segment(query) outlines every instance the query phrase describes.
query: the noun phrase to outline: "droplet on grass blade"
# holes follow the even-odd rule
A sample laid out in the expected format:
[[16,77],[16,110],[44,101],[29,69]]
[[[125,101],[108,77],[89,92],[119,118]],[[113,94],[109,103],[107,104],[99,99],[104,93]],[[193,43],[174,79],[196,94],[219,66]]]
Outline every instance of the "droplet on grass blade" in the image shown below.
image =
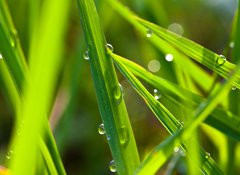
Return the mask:
[[17,32],[18,31],[14,30],[10,32],[10,43],[12,47],[16,47],[17,41],[17,36],[18,38],[17,33]]
[[226,61],[226,57],[223,55],[219,55],[217,58],[216,62],[216,66],[219,67],[223,65]]
[[111,172],[117,172],[117,170],[116,165],[114,160],[112,160],[109,164],[109,168]]
[[103,123],[99,125],[98,130],[99,134],[101,135],[105,134],[105,130],[104,125]]
[[121,126],[120,129],[120,133],[119,131],[120,135],[120,143],[123,144],[127,143],[128,139],[129,141],[129,136],[128,131],[126,126]]
[[157,89],[154,89],[153,94],[154,98],[157,100],[161,98],[161,95]]
[[151,36],[152,38],[153,32],[151,29],[147,29],[146,36],[146,37],[150,38]]
[[230,42],[229,45],[230,48],[234,48],[235,44],[234,42]]
[[210,153],[206,152],[205,158],[207,159],[211,157]]
[[3,59],[3,57],[1,53],[0,54],[0,59]]
[[175,153],[179,152],[180,148],[179,150],[179,147],[174,147],[174,151]]
[[89,51],[88,50],[84,52],[83,57],[85,60],[89,60]]
[[106,49],[107,49],[112,53],[114,49],[112,45],[108,43],[105,45]]
[[122,86],[119,82],[119,85],[115,87],[117,88],[114,89],[114,97],[119,105],[120,101],[121,103],[124,93],[124,91]]
[[8,159],[12,159],[11,158],[13,154],[13,150],[9,150],[6,155],[7,160]]
[[232,86],[232,90],[236,90],[238,88],[236,86]]

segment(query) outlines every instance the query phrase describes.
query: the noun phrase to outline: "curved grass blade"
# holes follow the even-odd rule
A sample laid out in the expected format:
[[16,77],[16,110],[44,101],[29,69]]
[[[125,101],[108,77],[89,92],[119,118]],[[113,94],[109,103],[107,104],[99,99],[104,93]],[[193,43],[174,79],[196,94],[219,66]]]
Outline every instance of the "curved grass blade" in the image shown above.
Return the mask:
[[23,72],[27,72],[27,67],[22,50],[20,44],[17,32],[15,28],[11,19],[11,17],[6,4],[5,0],[0,0],[0,38],[1,42],[0,47],[0,52],[5,60],[5,61],[11,72],[15,78],[16,84],[20,89],[23,83],[26,78]]
[[[10,166],[12,169],[13,173],[20,174],[34,174],[35,162],[39,153],[37,145],[39,140],[39,136],[43,135],[44,123],[46,119],[44,114],[49,110],[49,102],[52,95],[52,92],[58,72],[61,61],[60,56],[62,48],[62,41],[65,29],[65,24],[67,17],[70,2],[66,1],[65,3],[59,3],[56,1],[46,2],[44,4],[43,13],[38,30],[39,38],[34,41],[34,51],[31,56],[30,72],[31,76],[28,80],[24,87],[24,103],[22,103],[22,110],[19,115],[23,116],[24,124],[22,128],[21,137],[14,136],[13,147],[16,156],[14,156],[10,161]],[[54,29],[58,26],[58,30]],[[28,152],[28,156],[24,155]],[[44,66],[44,71],[41,70]]]
[[[190,138],[193,132],[208,116],[211,112],[217,105],[219,103],[220,103],[223,97],[227,96],[228,93],[232,86],[232,82],[233,82],[240,72],[240,63],[233,74],[225,84],[217,89],[215,92],[213,92],[205,102],[201,103],[193,115],[193,116],[187,124],[180,130],[179,130],[173,135],[168,139],[155,148],[155,149],[146,160],[141,163],[140,167],[136,170],[135,174],[145,174],[146,172],[153,171],[153,175],[158,169],[158,168],[162,166],[163,162],[157,163],[153,168],[152,164],[155,162],[159,162],[157,158],[158,157],[160,158],[159,159],[164,156],[165,157],[170,156],[169,153],[169,149],[173,150],[172,149],[176,146]],[[207,172],[204,168],[204,172],[208,174],[223,174],[220,170],[218,171],[211,169],[207,169]],[[208,155],[207,159],[210,159]],[[152,170],[154,169],[155,171]]]
[[[117,58],[117,55],[113,54],[112,56],[119,60],[125,66],[135,75],[163,92],[165,96],[172,100],[179,99],[190,105],[195,106],[206,100],[203,97],[199,96],[188,91],[180,87],[175,84],[164,79],[158,76],[153,74],[145,69],[139,65],[129,60],[119,56]],[[225,111],[218,107],[213,110],[213,111],[209,117],[205,120],[206,123],[216,128],[221,131],[225,134],[236,139],[236,140],[240,140],[240,129],[239,131],[240,123],[240,119],[229,111]]]
[[85,37],[88,47],[89,62],[90,64],[93,79],[95,86],[97,97],[100,112],[104,125],[107,137],[110,138],[108,141],[112,155],[117,167],[118,174],[123,175],[129,175],[133,173],[135,169],[139,164],[139,158],[137,149],[133,133],[126,109],[122,94],[113,65],[112,61],[109,55],[107,54],[106,49],[107,44],[99,22],[97,11],[93,0],[78,0],[78,3],[82,26],[84,31]]
[[[191,60],[184,54],[180,52],[170,44],[161,38],[153,34],[148,40],[158,49],[165,54],[167,54],[171,53],[174,57],[174,62],[188,73],[193,78],[195,82],[197,82],[200,87],[206,92],[208,92],[212,85],[214,81],[214,78],[210,76],[202,69]],[[137,16],[126,7],[122,5],[119,1],[111,0],[107,0],[107,1],[115,10],[117,12],[136,28],[139,32],[141,32],[143,36],[146,36],[146,33],[149,29],[145,27],[145,26],[141,24],[134,18]],[[204,83],[200,80],[202,79],[206,80],[204,82]],[[193,75],[192,72],[196,72]]]
[[[155,115],[164,126],[170,134],[174,134],[174,133],[179,131],[183,126],[161,103],[154,98],[140,82],[119,60],[119,56],[112,53],[110,53],[116,64],[119,69],[122,73],[127,79],[137,92],[144,100],[149,107],[153,112]],[[159,167],[155,166],[159,163],[164,163],[167,159],[169,155],[171,149],[166,147],[166,151],[169,153],[164,156],[164,153],[160,153],[164,157],[157,158],[153,152],[152,157],[154,159],[158,159],[158,162],[152,161],[149,165],[146,172],[144,169],[145,174],[149,172],[155,172]],[[214,171],[217,174],[223,174],[220,169],[214,161],[210,158],[208,159],[202,159],[202,167],[203,171],[208,172]],[[205,155],[205,151],[201,150],[200,151],[201,157],[204,158],[206,154]],[[188,144],[190,143],[187,143],[184,147]],[[172,141],[169,142],[172,144]],[[151,165],[154,164],[154,167]],[[154,170],[151,169],[154,168]]]
[[[1,60],[0,61],[1,72],[1,76],[3,83],[3,87],[12,104],[16,114],[18,113],[18,109],[20,108],[20,104],[22,103],[22,93],[23,89],[22,87],[23,79],[21,79],[13,73],[11,71],[7,65],[6,66],[5,61],[8,61],[8,56],[10,55],[17,55],[13,58],[19,59],[11,65],[12,67],[17,66],[15,67],[19,67],[17,74],[22,75],[29,83],[29,72],[27,67],[26,66],[25,59],[22,51],[21,46],[18,40],[18,38],[16,38],[16,44],[14,48],[14,49],[9,50],[9,55],[7,53],[7,57],[5,57]],[[57,149],[55,141],[49,128],[49,124],[46,118],[44,125],[46,138],[45,136],[45,141],[50,152],[59,175],[63,175],[66,174],[58,152]],[[15,29],[8,11],[8,9],[4,1],[2,0],[0,2],[2,6],[3,10],[1,14],[7,24],[8,30],[13,31],[15,31]],[[19,130],[19,126],[22,122],[22,118],[17,115],[16,122],[16,130]],[[7,36],[7,34],[3,32],[2,36]],[[42,155],[43,153],[43,148],[41,147],[40,148],[42,151]],[[3,22],[2,19],[1,22]],[[14,40],[9,40],[12,41]],[[21,65],[16,65],[19,64]]]

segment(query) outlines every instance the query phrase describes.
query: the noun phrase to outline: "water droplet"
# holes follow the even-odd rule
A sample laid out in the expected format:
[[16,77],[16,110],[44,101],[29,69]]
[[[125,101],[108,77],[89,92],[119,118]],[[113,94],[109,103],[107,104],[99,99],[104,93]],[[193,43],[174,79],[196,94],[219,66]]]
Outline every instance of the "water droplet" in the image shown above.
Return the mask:
[[85,60],[89,60],[89,51],[88,50],[84,52],[83,57]]
[[230,48],[234,48],[235,43],[234,42],[230,42],[229,45]]
[[179,147],[174,147],[174,151],[175,153],[179,152],[180,148],[179,150]]
[[13,151],[11,150],[9,150],[6,155],[6,158],[9,159],[12,157]]
[[3,59],[3,57],[1,53],[0,54],[0,59]]
[[156,100],[160,99],[161,97],[161,95],[157,89],[154,89],[153,95]]
[[112,53],[114,49],[112,45],[108,43],[106,45],[107,50],[108,50]]
[[128,139],[129,141],[129,136],[128,131],[126,126],[121,126],[120,129],[120,143],[123,144],[127,143]]
[[16,43],[17,37],[17,32],[18,31],[14,30],[10,32],[10,43],[12,47],[16,47],[16,45],[17,41]]
[[114,90],[114,96],[118,104],[122,101],[122,98],[124,94],[123,88],[121,84],[119,82],[119,84]]
[[159,71],[161,67],[161,65],[159,61],[155,59],[154,59],[150,61],[149,61],[148,65],[148,69],[152,72],[154,72],[154,73]]
[[238,88],[236,86],[232,86],[232,90],[236,90]]
[[104,125],[103,123],[99,125],[98,130],[99,134],[101,135],[105,134],[105,130]]
[[205,158],[207,159],[211,156],[210,153],[206,152]]
[[184,31],[183,27],[181,27],[183,26],[177,23],[173,23],[168,26],[168,30],[173,32],[181,36],[183,35]]
[[217,58],[216,63],[217,65],[215,66],[219,67],[223,65],[226,61],[226,57],[223,55],[219,55]]
[[172,54],[168,54],[165,56],[165,60],[169,62],[173,61],[173,55]]
[[116,165],[114,160],[112,160],[109,164],[109,168],[111,172],[117,172],[117,170]]
[[109,135],[107,135],[107,139],[108,141],[111,140],[111,136]]
[[150,29],[147,29],[146,35],[148,38],[152,37],[153,33],[154,32]]

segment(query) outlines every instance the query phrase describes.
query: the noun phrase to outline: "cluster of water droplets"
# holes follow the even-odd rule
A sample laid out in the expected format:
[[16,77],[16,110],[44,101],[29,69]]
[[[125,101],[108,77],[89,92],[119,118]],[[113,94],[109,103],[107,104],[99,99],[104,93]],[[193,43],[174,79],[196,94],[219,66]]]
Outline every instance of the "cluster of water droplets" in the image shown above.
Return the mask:
[[162,97],[160,93],[157,89],[154,89],[153,91],[153,95],[156,100],[160,99]]
[[11,159],[11,158],[13,154],[13,150],[9,150],[6,155],[6,157],[8,160]]
[[[85,60],[89,60],[90,59],[89,50],[90,49],[88,49],[84,52],[83,57]],[[112,45],[108,43],[105,45],[105,47],[108,51],[113,52],[114,49]]]

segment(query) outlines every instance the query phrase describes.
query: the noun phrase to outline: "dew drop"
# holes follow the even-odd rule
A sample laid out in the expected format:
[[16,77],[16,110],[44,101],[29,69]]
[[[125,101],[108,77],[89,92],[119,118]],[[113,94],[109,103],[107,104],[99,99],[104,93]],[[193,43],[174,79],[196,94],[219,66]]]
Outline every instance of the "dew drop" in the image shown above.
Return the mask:
[[210,158],[211,154],[210,156],[210,153],[206,152],[205,158],[207,159]]
[[1,53],[0,54],[0,59],[3,59],[3,57]]
[[111,136],[109,135],[107,135],[107,139],[108,141],[111,140]]
[[153,95],[156,100],[160,99],[161,97],[161,95],[157,89],[154,89]]
[[117,170],[116,165],[114,160],[112,160],[109,164],[109,168],[111,172],[117,172]]
[[223,65],[226,61],[226,57],[223,55],[219,55],[217,58],[216,63],[217,65],[215,66],[219,67]]
[[6,158],[9,159],[12,157],[13,151],[11,150],[9,150],[6,155]]
[[179,147],[174,147],[174,151],[175,153],[179,152],[180,148],[179,150]]
[[129,136],[128,131],[126,126],[121,126],[120,129],[120,143],[123,144],[127,143],[129,139]]
[[151,29],[147,29],[146,36],[146,37],[150,38],[151,36],[152,38],[153,32]]
[[114,97],[116,100],[118,104],[122,101],[122,98],[124,94],[124,91],[122,86],[119,82],[119,84],[114,90]]
[[232,86],[232,90],[236,90],[238,88],[236,86]]
[[234,48],[235,43],[234,42],[230,42],[229,45],[230,48]]
[[114,49],[112,45],[108,43],[105,45],[105,46],[107,50],[108,50],[112,53]]
[[103,123],[99,125],[98,130],[99,134],[101,135],[105,134],[105,130],[104,125]]
[[173,61],[173,55],[171,54],[166,54],[165,59],[165,60],[169,62]]
[[17,32],[18,31],[14,30],[10,33],[10,43],[12,47],[16,47],[16,45],[17,41],[16,43],[17,37]]
[[84,52],[83,57],[85,60],[89,60],[89,51],[88,50]]

